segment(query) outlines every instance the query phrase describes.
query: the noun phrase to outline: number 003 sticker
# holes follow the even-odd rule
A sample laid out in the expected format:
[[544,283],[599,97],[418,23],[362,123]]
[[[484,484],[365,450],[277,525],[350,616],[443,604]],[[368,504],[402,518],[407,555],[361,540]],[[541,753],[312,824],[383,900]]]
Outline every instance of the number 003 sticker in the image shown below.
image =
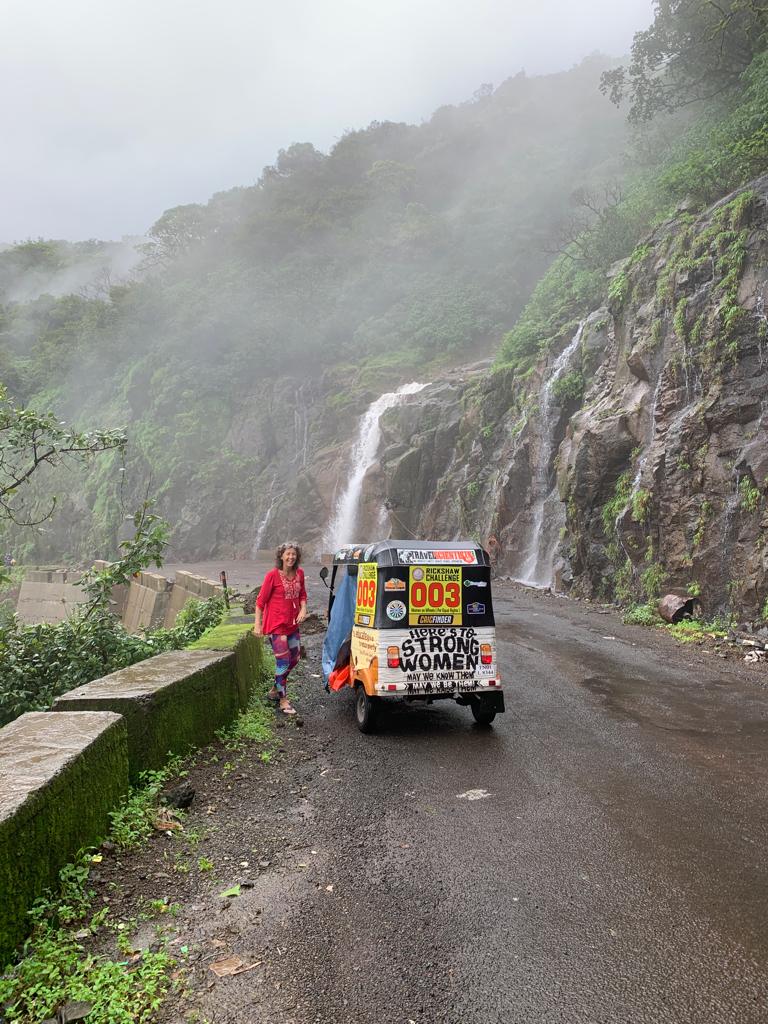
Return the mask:
[[462,568],[458,566],[411,566],[409,572],[409,625],[462,625],[461,593]]
[[373,563],[360,563],[358,571],[358,578],[355,614],[355,623],[364,626],[373,626],[376,603],[377,573],[377,565]]

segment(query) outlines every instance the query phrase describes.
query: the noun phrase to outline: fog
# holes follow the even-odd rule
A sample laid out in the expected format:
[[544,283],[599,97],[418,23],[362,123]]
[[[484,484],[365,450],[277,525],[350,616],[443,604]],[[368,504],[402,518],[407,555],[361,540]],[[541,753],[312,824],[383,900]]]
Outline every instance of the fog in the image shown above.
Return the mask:
[[567,68],[594,49],[617,55],[627,51],[634,31],[651,21],[651,0],[588,0],[539,0],[534,4],[497,0],[393,0],[385,4],[366,0],[286,0],[279,4],[250,0],[152,0],[67,0],[6,0],[0,20],[0,94],[5,98],[3,160],[0,164],[0,240],[7,242],[37,236],[76,239],[142,234],[164,209],[182,203],[205,201],[213,192],[254,181],[280,147],[306,140],[325,150],[347,129],[363,127],[373,119],[420,121],[441,104],[465,101],[481,83],[499,83],[522,67],[530,74]]

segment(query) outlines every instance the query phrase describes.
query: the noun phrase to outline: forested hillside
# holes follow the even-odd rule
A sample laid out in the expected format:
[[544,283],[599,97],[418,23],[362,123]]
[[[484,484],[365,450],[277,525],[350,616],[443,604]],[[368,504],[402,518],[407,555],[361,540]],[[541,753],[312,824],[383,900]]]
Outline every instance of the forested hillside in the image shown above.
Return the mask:
[[[305,142],[287,147],[254,185],[215,195],[207,205],[168,210],[150,230],[140,273],[95,295],[43,296],[26,303],[15,301],[13,269],[23,258],[26,276],[42,273],[29,259],[51,260],[50,245],[20,246],[0,253],[4,377],[16,399],[54,407],[63,418],[129,425],[128,473],[118,474],[118,464],[103,459],[84,485],[73,484],[48,532],[15,539],[38,558],[107,553],[120,522],[120,501],[150,488],[177,529],[175,541],[180,554],[246,548],[275,472],[263,476],[271,459],[296,463],[296,444],[304,445],[297,469],[307,470],[307,444],[315,451],[344,443],[362,406],[389,384],[494,351],[502,335],[512,326],[541,273],[562,245],[565,227],[602,199],[624,176],[625,121],[597,90],[606,61],[595,56],[569,72],[532,79],[520,73],[495,90],[484,86],[467,104],[441,108],[420,126],[379,122],[344,135],[327,155]],[[327,518],[327,493],[310,512],[323,522],[294,524],[317,534]]]
[[[125,511],[149,491],[173,526],[173,552],[182,557],[245,555],[290,533],[318,549],[329,543],[340,494],[351,474],[355,438],[371,403],[409,381],[414,385],[378,418],[353,523],[357,540],[385,534],[496,537],[501,563],[518,578],[641,605],[672,584],[718,610],[768,616],[768,475],[766,226],[768,209],[768,2],[732,0],[722,5],[676,0],[657,5],[653,24],[637,35],[626,64],[593,57],[569,72],[532,79],[520,74],[456,107],[443,107],[421,126],[381,123],[345,135],[327,155],[305,143],[287,147],[255,184],[166,212],[149,231],[139,270],[104,293],[5,301],[2,312],[4,376],[16,399],[53,407],[67,420],[128,427],[127,456],[104,454],[88,474],[57,482],[65,497],[45,533],[15,532],[12,543],[34,558],[111,554]],[[22,255],[18,246],[0,254],[0,271]]]

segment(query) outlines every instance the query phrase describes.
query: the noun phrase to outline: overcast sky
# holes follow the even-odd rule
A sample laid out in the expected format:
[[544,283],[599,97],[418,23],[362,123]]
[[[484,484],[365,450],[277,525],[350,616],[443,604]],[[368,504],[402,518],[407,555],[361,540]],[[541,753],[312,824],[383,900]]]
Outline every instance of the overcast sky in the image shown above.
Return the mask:
[[628,51],[634,31],[650,24],[653,0],[341,0],[49,0],[0,0],[0,101],[2,132],[0,155],[0,242],[40,236],[75,239],[142,234],[167,207],[206,200],[216,191],[253,183],[281,147],[307,140],[326,151],[346,129],[364,127],[373,119],[420,122],[440,105],[467,100],[481,83],[497,84],[523,68],[530,74],[566,69],[594,50],[619,55]]

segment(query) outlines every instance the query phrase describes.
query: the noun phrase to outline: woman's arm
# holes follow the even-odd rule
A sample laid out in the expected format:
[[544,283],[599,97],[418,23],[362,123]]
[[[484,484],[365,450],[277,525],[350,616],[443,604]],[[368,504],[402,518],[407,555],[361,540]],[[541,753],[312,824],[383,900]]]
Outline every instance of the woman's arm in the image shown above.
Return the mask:
[[307,616],[307,595],[305,585],[305,578],[303,570],[299,568],[300,590],[300,609],[296,620],[297,624],[303,623]]
[[254,626],[253,631],[256,636],[263,636],[263,610],[267,604],[273,588],[273,576],[274,570],[270,570],[266,575],[260,589],[255,603],[254,618]]

